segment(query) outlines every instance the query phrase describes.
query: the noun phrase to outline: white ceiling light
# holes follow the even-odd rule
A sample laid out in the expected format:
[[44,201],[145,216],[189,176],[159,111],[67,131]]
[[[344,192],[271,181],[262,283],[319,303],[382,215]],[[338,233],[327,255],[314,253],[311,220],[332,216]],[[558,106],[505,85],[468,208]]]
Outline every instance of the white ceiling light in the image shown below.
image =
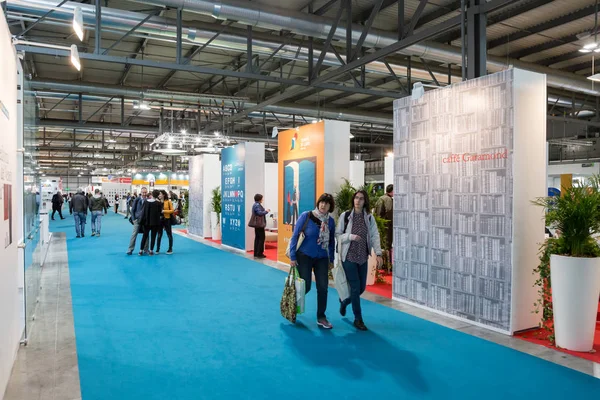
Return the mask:
[[591,53],[592,51],[591,49],[587,49],[581,48],[583,49],[579,49],[579,52],[584,53]]
[[600,73],[596,74],[595,74],[591,76],[587,77],[587,79],[594,81],[600,82]]
[[266,149],[265,147],[265,150],[271,152],[275,151],[275,148],[271,147],[267,147]]
[[81,70],[81,64],[79,55],[77,47],[74,43],[70,48],[71,56],[71,62],[75,68],[79,71]]
[[84,37],[84,27],[81,7],[77,6],[74,10],[73,17],[73,28],[76,34],[80,41],[83,41]]
[[220,132],[217,130],[218,131],[214,131],[214,135],[216,136],[220,136]]
[[352,135],[351,133],[349,136],[350,139],[353,139],[354,137],[353,133]]
[[590,50],[592,50],[598,47],[598,44],[594,42],[590,43],[589,43],[583,46],[583,49]]

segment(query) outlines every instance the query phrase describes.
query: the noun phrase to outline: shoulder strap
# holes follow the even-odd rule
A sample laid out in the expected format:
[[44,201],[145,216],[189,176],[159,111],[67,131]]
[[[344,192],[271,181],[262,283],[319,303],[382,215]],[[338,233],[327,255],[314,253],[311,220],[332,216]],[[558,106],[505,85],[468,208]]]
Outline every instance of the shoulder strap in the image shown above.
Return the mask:
[[346,232],[347,226],[349,222],[350,212],[348,211],[346,211],[344,215],[344,233]]
[[302,228],[301,232],[304,232],[308,223],[308,222],[310,219],[310,214],[307,213],[310,213],[310,211],[306,211],[308,212],[303,213],[308,215],[306,215],[306,218]]

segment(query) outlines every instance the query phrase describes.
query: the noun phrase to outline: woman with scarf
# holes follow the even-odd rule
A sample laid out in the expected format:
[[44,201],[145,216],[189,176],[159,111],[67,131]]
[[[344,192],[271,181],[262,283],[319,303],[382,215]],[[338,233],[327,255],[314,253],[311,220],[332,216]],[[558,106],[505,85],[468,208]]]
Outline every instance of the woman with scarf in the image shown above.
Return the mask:
[[[335,204],[332,194],[323,193],[319,198],[315,209],[301,214],[296,223],[293,235],[290,240],[290,251],[291,267],[297,267],[300,276],[305,282],[305,294],[311,290],[312,273],[314,269],[317,291],[317,325],[328,330],[333,327],[327,319],[325,314],[327,306],[328,284],[329,269],[332,268],[335,254],[335,221],[330,215],[334,210]],[[300,247],[296,249],[299,236],[302,231],[305,237]]]
[[377,256],[377,268],[381,267],[383,263],[379,233],[375,219],[371,214],[368,194],[363,190],[358,190],[353,197],[353,209],[344,213],[339,217],[336,231],[342,264],[350,287],[350,297],[340,302],[340,312],[341,316],[346,316],[346,307],[351,304],[355,318],[354,326],[361,331],[368,330],[363,321],[360,300],[361,293],[365,292],[368,268],[368,260],[372,248]]

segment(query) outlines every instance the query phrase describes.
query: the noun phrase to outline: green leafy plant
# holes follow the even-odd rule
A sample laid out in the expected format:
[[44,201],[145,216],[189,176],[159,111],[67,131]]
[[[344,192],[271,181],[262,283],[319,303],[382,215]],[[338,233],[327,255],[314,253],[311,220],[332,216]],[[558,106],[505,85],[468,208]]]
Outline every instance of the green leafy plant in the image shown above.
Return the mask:
[[356,190],[347,179],[344,178],[344,183],[340,187],[338,191],[335,195],[334,199],[338,216],[342,214],[343,212],[351,210],[353,206],[352,201],[353,196]]
[[183,196],[181,197],[185,197],[185,201],[183,205],[182,212],[184,221],[185,220],[187,220],[187,218],[189,210],[189,202],[190,204],[189,197],[189,192],[187,191],[182,191],[181,195]]
[[216,212],[219,216],[221,213],[221,193],[220,186],[218,186],[212,190],[211,208],[213,212]]
[[542,328],[547,331],[549,340],[554,343],[553,311],[552,306],[552,290],[550,268],[550,258],[552,254],[576,257],[600,257],[600,248],[594,237],[600,233],[600,176],[596,175],[588,179],[588,183],[577,183],[569,189],[563,189],[562,197],[542,197],[532,201],[533,204],[544,208],[546,225],[556,229],[558,237],[548,239],[540,248],[540,263],[533,273],[537,275],[535,285],[538,289],[538,298],[534,304],[534,313],[542,313]]

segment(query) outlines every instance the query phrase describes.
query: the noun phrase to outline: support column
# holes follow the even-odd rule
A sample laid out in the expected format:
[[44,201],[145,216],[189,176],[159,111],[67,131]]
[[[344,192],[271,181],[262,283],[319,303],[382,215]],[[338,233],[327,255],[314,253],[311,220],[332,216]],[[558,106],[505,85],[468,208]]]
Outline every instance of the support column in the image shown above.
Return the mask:
[[485,0],[470,0],[469,8],[467,10],[467,79],[472,79],[483,76],[487,74],[486,66],[487,60],[487,42],[486,33],[487,17],[485,13],[478,13],[479,6],[485,4]]
[[96,22],[95,23],[95,54],[100,54],[101,46],[101,0],[96,0],[95,9]]

